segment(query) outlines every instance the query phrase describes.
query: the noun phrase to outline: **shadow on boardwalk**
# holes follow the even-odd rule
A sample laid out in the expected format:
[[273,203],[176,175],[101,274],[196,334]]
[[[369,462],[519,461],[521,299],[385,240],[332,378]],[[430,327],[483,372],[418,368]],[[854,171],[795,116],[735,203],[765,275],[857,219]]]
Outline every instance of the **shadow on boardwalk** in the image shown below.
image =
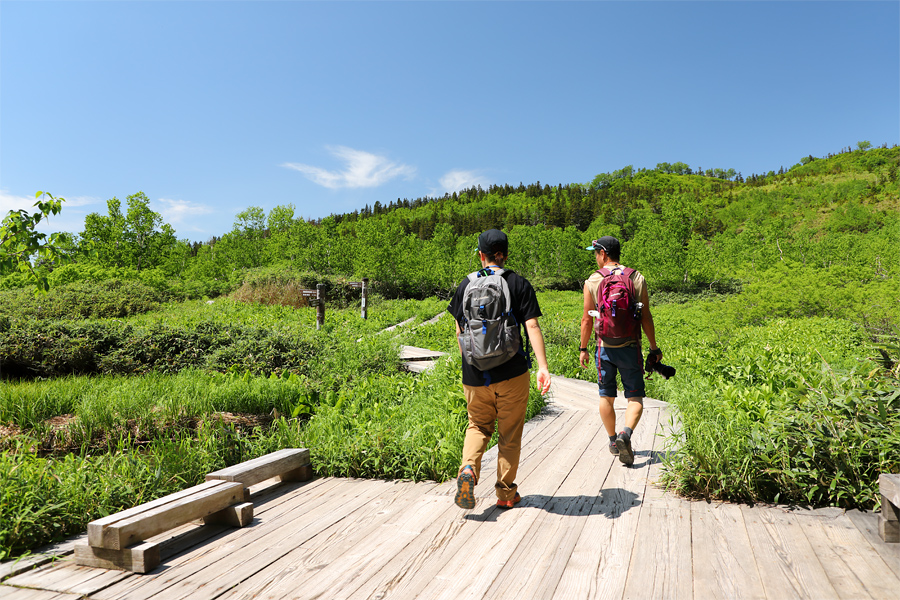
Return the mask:
[[245,529],[188,525],[169,541],[162,566],[146,575],[79,567],[69,558],[6,579],[0,587],[0,598],[47,600],[152,600],[266,598],[270,599],[555,598],[567,600],[585,598],[896,598],[900,583],[900,545],[880,542],[872,515],[853,511],[809,511],[685,501],[655,486],[664,452],[662,431],[671,420],[666,403],[646,400],[644,416],[633,438],[637,461],[628,469],[606,450],[608,442],[597,412],[597,385],[555,377],[549,409],[526,425],[518,483],[524,501],[511,511],[496,508],[492,482],[497,452],[487,452],[474,511],[461,511],[452,502],[456,483],[385,481],[327,478],[270,489],[261,484],[254,492],[255,520]]

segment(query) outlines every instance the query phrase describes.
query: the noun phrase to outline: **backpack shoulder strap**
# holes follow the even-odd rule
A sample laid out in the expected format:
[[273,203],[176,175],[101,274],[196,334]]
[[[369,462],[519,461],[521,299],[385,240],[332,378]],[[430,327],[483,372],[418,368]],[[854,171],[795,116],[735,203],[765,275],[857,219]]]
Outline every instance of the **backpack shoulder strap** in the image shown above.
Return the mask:
[[611,274],[611,271],[608,269],[606,268],[602,268],[595,271],[600,274],[603,279]]

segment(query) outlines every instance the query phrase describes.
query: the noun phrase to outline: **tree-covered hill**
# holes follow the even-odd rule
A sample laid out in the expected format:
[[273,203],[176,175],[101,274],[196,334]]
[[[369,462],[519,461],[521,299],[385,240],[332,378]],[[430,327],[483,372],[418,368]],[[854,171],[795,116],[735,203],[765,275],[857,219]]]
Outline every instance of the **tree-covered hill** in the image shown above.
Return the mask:
[[[506,230],[511,240],[510,266],[528,276],[539,289],[578,289],[593,267],[592,254],[581,249],[599,235],[614,234],[623,241],[623,262],[646,273],[654,292],[732,291],[765,280],[772,267],[783,269],[772,284],[779,284],[786,277],[847,286],[848,276],[875,295],[896,287],[900,148],[863,143],[825,158],[804,157],[791,168],[745,177],[731,169],[693,170],[684,163],[662,163],[651,169],[628,166],[615,172],[599,174],[584,184],[497,186],[469,189],[442,197],[399,200],[313,221],[295,218],[293,205],[277,206],[267,213],[254,205],[237,215],[232,230],[201,245],[178,241],[141,192],[128,197],[126,211],[118,199],[110,199],[108,215],[92,214],[68,250],[73,262],[64,266],[44,265],[52,287],[83,280],[136,279],[172,297],[212,296],[233,291],[248,281],[262,281],[276,271],[280,280],[327,281],[337,289],[341,282],[368,276],[377,291],[389,297],[445,296],[476,265],[474,249],[477,233],[492,226]],[[4,288],[22,287],[29,280],[8,271],[0,281]],[[890,303],[875,310],[879,321],[898,311]]]

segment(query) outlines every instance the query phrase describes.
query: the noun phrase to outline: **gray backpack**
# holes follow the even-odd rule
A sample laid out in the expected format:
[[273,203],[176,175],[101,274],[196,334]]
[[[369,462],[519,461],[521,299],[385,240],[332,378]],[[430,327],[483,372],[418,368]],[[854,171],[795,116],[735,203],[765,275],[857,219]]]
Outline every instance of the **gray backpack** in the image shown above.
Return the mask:
[[469,283],[464,291],[462,303],[463,323],[462,333],[458,336],[463,355],[467,363],[481,371],[485,371],[507,362],[520,351],[521,341],[519,326],[512,312],[510,291],[506,280],[501,276],[505,271],[499,268],[486,268],[468,275]]

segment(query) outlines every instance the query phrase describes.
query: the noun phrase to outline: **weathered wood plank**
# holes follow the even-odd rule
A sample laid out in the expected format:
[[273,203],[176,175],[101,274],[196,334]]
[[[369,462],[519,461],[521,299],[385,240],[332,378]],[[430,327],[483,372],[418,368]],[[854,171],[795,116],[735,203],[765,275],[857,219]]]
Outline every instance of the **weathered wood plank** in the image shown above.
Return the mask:
[[525,537],[512,554],[483,596],[490,598],[503,599],[533,599],[550,597],[555,590],[578,540],[597,493],[613,464],[614,457],[603,450],[605,434],[590,426],[589,431],[593,436],[556,492],[550,497]]
[[0,581],[4,580],[8,578],[52,562],[61,558],[72,554],[76,543],[87,541],[87,533],[53,544],[43,547],[34,554],[21,559],[4,561],[0,562]]
[[900,521],[892,520],[885,517],[883,513],[878,515],[878,527],[880,537],[887,543],[896,543],[900,542]]
[[21,588],[4,585],[0,585],[0,597],[4,600],[81,600],[82,594],[71,594],[35,589]]
[[241,503],[232,505],[222,510],[203,517],[204,524],[212,524],[229,525],[235,527],[244,527],[250,524],[253,519],[254,507],[252,503],[248,502]]
[[[561,600],[575,598],[622,598],[640,513],[641,496],[647,484],[647,474],[652,452],[643,448],[652,448],[659,411],[649,410],[644,415],[632,438],[636,459],[633,467],[626,467],[615,459],[586,520],[584,527],[552,597]],[[598,451],[607,451],[608,438]]]
[[808,598],[820,600],[840,597],[829,581],[827,574],[794,516],[779,509],[741,506],[741,510],[766,595],[771,598]]
[[131,547],[120,550],[115,550],[103,548],[96,548],[86,543],[76,545],[74,554],[76,562],[81,566],[124,570],[137,573],[147,573],[159,566],[161,560],[159,544],[143,542]]
[[879,492],[883,498],[887,500],[889,504],[893,505],[892,517],[885,517],[891,520],[897,520],[897,511],[900,506],[900,474],[890,474],[882,473],[879,477]]
[[413,361],[422,360],[433,360],[447,355],[447,353],[410,346],[406,346],[400,345],[400,359],[403,360]]
[[854,599],[859,598],[887,598],[900,592],[900,578],[894,575],[875,550],[868,544],[859,531],[845,515],[836,518],[818,517],[800,519],[796,520],[804,532],[820,562],[824,567],[829,580],[840,598]]
[[[569,433],[555,447],[544,446],[549,451],[542,461],[539,474],[533,471],[520,480],[521,504],[512,510],[504,511],[495,507],[489,509],[479,517],[469,520],[466,528],[474,530],[467,535],[463,533],[447,547],[453,549],[440,569],[416,595],[435,599],[454,598],[466,594],[482,598],[506,565],[511,565],[510,556],[525,542],[539,515],[543,514],[574,465],[592,440],[596,439],[596,428],[591,426],[595,416],[584,412]],[[472,555],[480,557],[478,561],[471,560]],[[598,486],[591,490],[595,495]]]
[[422,485],[407,482],[393,484],[374,501],[362,506],[351,514],[223,594],[218,600],[234,598],[294,598],[299,597],[337,599],[349,594],[363,583],[396,553],[397,549],[412,540],[425,525],[434,520],[437,498],[422,500]]
[[[217,482],[213,481],[201,484],[134,507],[88,523],[88,541],[90,545],[97,547],[110,547],[105,545],[104,538],[108,529],[113,526],[119,526],[130,519],[147,515],[159,510],[165,510],[169,507],[183,505],[185,501],[189,501],[198,495],[210,491],[225,489],[229,490],[235,487],[225,482]],[[130,545],[126,543],[119,548]]]
[[416,361],[402,363],[403,368],[412,373],[422,373],[434,368],[436,364],[434,361],[426,360],[418,360]]
[[643,494],[640,517],[626,583],[624,597],[638,599],[691,598],[693,594],[692,569],[691,511],[690,504],[665,492],[654,483],[660,478],[662,456],[666,447],[665,431],[670,419],[667,409],[660,409],[653,445],[653,453],[648,474],[648,484]]
[[[478,533],[479,524],[487,523],[499,518],[500,509],[494,508],[495,496],[491,478],[482,481],[476,489],[476,511],[462,511],[452,503],[451,496],[456,492],[455,480],[448,481],[435,496],[441,501],[442,511],[410,543],[405,546],[377,573],[351,594],[349,598],[415,598],[433,579],[447,562],[459,551],[471,551],[466,545],[466,541],[483,534]],[[529,430],[523,438],[523,452],[518,476],[524,495],[531,494],[529,479],[532,473],[540,472],[539,468],[552,451],[554,440],[565,440],[577,426],[576,413],[549,414],[544,421],[547,426]],[[544,440],[547,429],[556,430],[557,436]],[[496,447],[489,450],[487,456],[496,460]],[[484,461],[483,478],[487,476],[489,462]],[[510,511],[511,515],[524,509],[520,506]]]
[[383,329],[382,332],[389,332],[401,327],[408,325],[415,321],[416,319],[415,317],[411,317],[401,322]]
[[700,599],[728,599],[732,598],[765,599],[766,595],[755,560],[741,510],[739,506],[724,504],[715,505],[700,501],[691,503],[691,515],[693,566],[693,581],[694,597]]
[[[92,546],[118,550],[132,545],[172,528],[223,510],[233,504],[240,503],[244,497],[243,486],[240,482],[210,481],[190,489],[195,491],[191,494],[183,496],[172,502],[133,514],[124,519],[119,519],[100,528],[99,535],[95,532],[93,536],[89,524],[89,541]],[[96,537],[100,537],[100,544],[95,543]]]
[[880,474],[879,479],[879,491],[881,495],[881,515],[879,521],[879,535],[885,542],[896,543],[900,542],[900,474]]
[[68,558],[41,569],[28,572],[8,580],[5,584],[34,588],[61,593],[84,594],[90,594],[134,575],[119,570],[111,571],[107,569],[86,567],[75,565],[73,558]]
[[873,550],[879,555],[895,576],[900,577],[900,545],[886,542],[878,535],[878,514],[870,512],[861,512],[857,510],[850,510],[845,513],[846,517],[851,521]]
[[310,464],[309,450],[304,448],[287,448],[210,473],[206,475],[206,481],[216,480],[237,481],[248,487],[274,477],[298,471]]

